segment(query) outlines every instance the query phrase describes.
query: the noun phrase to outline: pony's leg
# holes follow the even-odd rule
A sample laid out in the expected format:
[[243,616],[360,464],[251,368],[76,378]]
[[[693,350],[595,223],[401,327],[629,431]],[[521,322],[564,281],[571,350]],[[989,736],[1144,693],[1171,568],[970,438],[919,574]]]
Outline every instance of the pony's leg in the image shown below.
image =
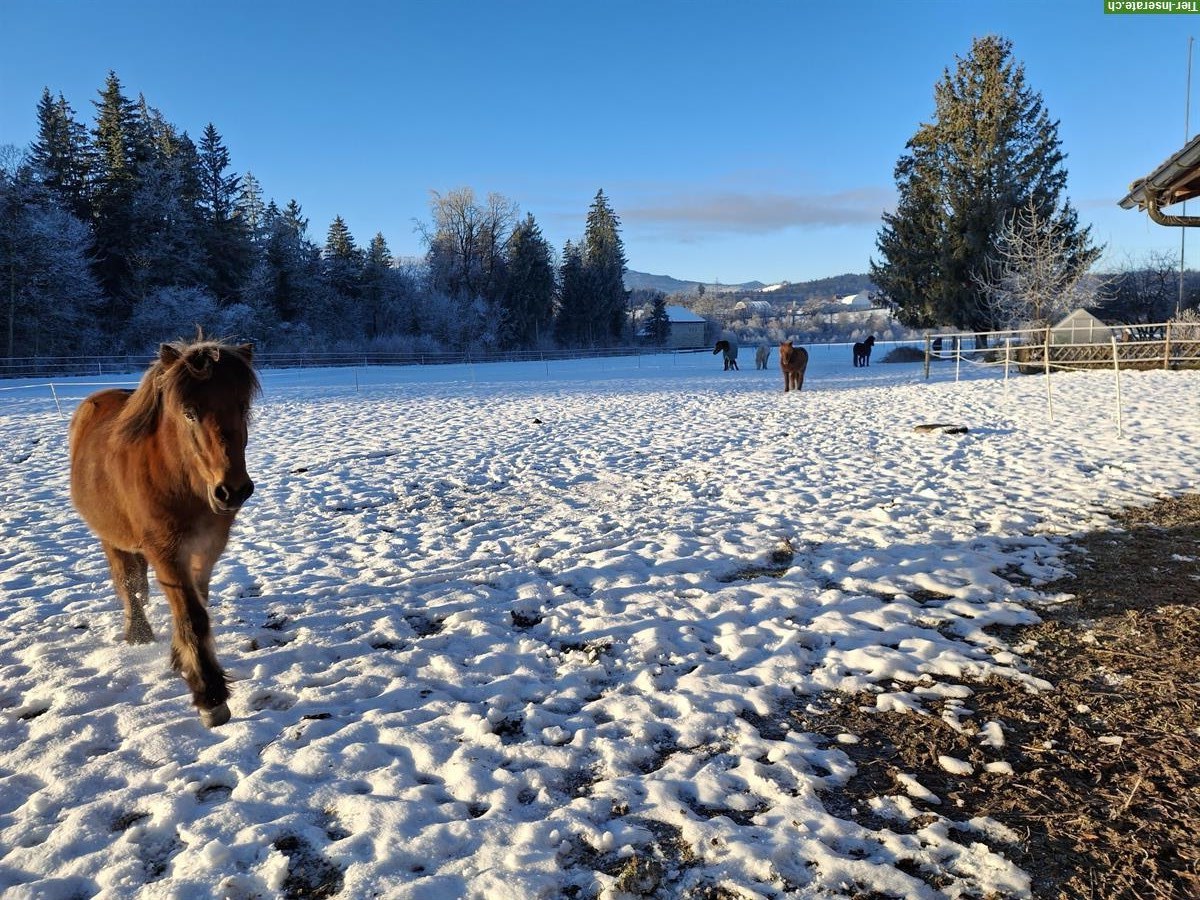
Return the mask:
[[153,632],[144,612],[149,592],[146,558],[139,554],[121,550],[107,542],[101,542],[109,563],[112,579],[117,593],[123,603],[125,616],[125,641],[133,644],[148,643],[154,640]]
[[[174,622],[171,657],[173,666],[181,675],[191,690],[203,724],[208,727],[216,727],[228,721],[230,717],[227,701],[230,694],[225,673],[216,658],[205,594],[197,583],[190,566],[174,559],[161,561],[152,560],[159,582],[170,605]],[[204,582],[207,589],[207,576]]]

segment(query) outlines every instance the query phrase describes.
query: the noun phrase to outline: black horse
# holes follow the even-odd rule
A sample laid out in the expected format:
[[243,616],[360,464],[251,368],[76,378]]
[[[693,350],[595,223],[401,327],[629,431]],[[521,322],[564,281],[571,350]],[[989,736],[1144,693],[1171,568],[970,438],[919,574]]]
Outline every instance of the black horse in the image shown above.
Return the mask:
[[738,348],[736,344],[732,344],[729,340],[722,339],[717,341],[712,355],[723,352],[724,370],[740,370],[737,362]]
[[875,342],[874,335],[868,337],[865,341],[853,343],[853,363],[854,367],[865,367],[869,365],[870,354]]

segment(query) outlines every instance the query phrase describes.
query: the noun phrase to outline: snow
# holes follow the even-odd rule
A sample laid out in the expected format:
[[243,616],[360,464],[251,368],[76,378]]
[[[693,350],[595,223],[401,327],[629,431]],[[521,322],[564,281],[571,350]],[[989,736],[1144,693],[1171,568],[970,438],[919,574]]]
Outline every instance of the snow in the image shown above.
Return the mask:
[[[1007,858],[999,824],[960,823],[909,772],[856,823],[831,802],[854,773],[855,734],[824,737],[789,728],[786,709],[818,705],[833,692],[874,695],[876,709],[937,716],[968,729],[972,681],[1007,677],[1030,691],[1053,690],[987,627],[1033,622],[1050,597],[1037,589],[1062,573],[1070,534],[1111,525],[1108,511],[1195,487],[1200,466],[1199,373],[1125,373],[1122,438],[1112,422],[1112,373],[1055,375],[1053,419],[1048,418],[1042,376],[1002,378],[973,368],[958,384],[946,362],[925,382],[920,364],[851,368],[849,347],[814,348],[804,392],[784,394],[777,371],[724,372],[709,352],[635,359],[264,373],[247,462],[258,487],[213,578],[211,611],[219,657],[235,678],[229,724],[205,730],[168,662],[169,616],[156,587],[149,610],[158,643],[126,647],[102,552],[68,504],[65,416],[94,386],[78,382],[45,385],[0,384],[0,889],[5,897],[272,897],[340,883],[343,896],[523,898],[671,895],[717,884],[734,896],[819,898],[874,891],[894,896],[1029,896],[1029,878]],[[922,422],[963,422],[967,435],[913,432]],[[1001,724],[988,723],[979,745],[1001,746]]]

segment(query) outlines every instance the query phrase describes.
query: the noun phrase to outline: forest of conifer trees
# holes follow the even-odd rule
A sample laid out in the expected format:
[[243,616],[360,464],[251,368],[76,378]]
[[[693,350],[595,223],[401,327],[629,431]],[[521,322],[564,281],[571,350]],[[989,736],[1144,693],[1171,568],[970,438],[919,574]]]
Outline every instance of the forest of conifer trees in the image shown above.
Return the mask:
[[422,261],[400,266],[379,232],[362,247],[339,215],[329,225],[322,244],[313,239],[300,202],[269,199],[251,172],[238,174],[217,128],[210,122],[196,141],[140,96],[131,100],[116,74],[111,71],[93,103],[94,121],[86,125],[64,96],[45,89],[37,106],[37,138],[28,148],[5,147],[0,155],[0,267],[4,314],[0,357],[14,358],[142,352],[203,327],[206,333],[255,343],[274,352],[371,350],[393,352],[603,347],[630,341],[624,253],[619,220],[601,189],[593,198],[582,239],[567,242],[559,260],[531,213],[520,216],[515,202],[494,193],[481,200],[470,187],[431,195],[431,224],[420,226],[428,252]]

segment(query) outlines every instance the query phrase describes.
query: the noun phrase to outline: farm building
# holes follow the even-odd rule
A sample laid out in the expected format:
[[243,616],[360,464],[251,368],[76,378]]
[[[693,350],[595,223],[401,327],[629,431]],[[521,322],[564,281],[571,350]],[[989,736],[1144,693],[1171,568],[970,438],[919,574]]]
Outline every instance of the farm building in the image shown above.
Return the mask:
[[706,346],[706,335],[707,323],[705,319],[685,307],[674,305],[667,305],[666,311],[670,324],[670,332],[665,346],[671,349],[696,348]]

